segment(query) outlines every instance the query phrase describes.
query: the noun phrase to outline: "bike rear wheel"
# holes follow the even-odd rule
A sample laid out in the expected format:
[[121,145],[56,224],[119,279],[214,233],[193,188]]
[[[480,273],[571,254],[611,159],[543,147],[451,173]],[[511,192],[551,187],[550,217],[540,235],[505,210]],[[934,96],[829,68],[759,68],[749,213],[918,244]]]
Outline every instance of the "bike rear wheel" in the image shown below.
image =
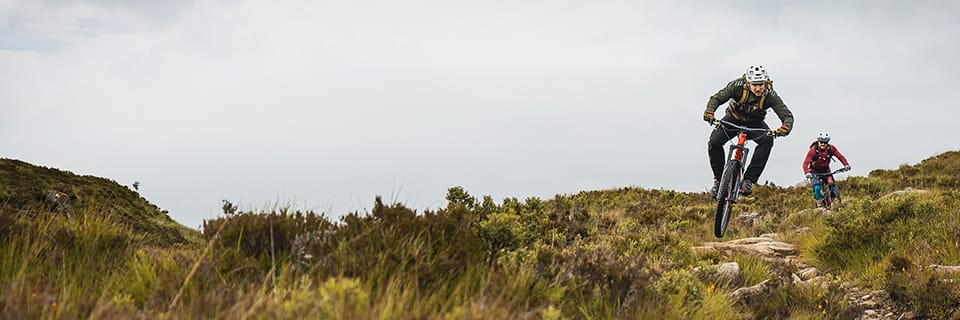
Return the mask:
[[824,207],[828,209],[832,208],[833,202],[833,192],[829,185],[830,184],[823,183],[825,184],[821,184],[822,193],[823,195]]
[[727,228],[732,210],[731,207],[732,203],[736,201],[736,198],[740,181],[740,169],[741,163],[736,160],[731,160],[726,165],[721,179],[717,197],[718,202],[715,217],[715,226],[714,231],[716,237],[721,238],[724,234]]
[[830,191],[833,204],[839,207],[842,206],[842,199],[838,188],[835,187],[830,189],[832,190]]

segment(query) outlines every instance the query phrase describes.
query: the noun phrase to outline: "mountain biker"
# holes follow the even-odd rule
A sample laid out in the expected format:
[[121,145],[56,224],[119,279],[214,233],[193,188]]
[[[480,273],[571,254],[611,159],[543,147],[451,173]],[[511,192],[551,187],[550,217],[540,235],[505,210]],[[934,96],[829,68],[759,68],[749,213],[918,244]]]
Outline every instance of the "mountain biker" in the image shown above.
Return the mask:
[[[793,115],[773,88],[766,70],[761,65],[751,65],[743,76],[733,80],[709,98],[702,120],[712,123],[716,120],[714,113],[721,104],[729,101],[722,120],[748,127],[769,129],[764,119],[769,109],[773,109],[783,124],[772,132],[776,136],[786,136],[791,132],[794,120]],[[759,178],[769,157],[773,144],[773,137],[764,133],[752,131],[747,133],[747,138],[758,144],[744,176],[741,193],[748,195],[752,193],[752,186]],[[708,155],[714,179],[711,195],[716,196],[725,161],[723,145],[738,134],[737,129],[730,129],[721,125],[716,127],[711,133],[708,144]]]
[[[829,179],[831,170],[829,166],[831,161],[834,156],[844,165],[843,169],[847,171],[851,169],[847,159],[839,151],[835,146],[829,143],[831,139],[828,133],[820,132],[816,140],[810,146],[802,165],[805,176],[810,182],[813,190],[815,200],[820,203],[823,197],[821,192],[820,181],[818,180],[825,179],[829,182],[829,186],[833,191],[837,188],[833,179]],[[819,176],[815,174],[827,174]]]

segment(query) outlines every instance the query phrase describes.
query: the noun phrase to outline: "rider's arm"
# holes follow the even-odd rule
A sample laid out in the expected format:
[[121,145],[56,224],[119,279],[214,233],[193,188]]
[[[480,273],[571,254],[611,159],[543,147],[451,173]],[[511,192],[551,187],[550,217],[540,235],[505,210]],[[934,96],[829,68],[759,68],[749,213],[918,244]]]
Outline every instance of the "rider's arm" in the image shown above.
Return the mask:
[[816,151],[816,148],[810,148],[807,153],[804,159],[802,167],[804,172],[804,174],[810,173],[811,169],[810,167],[811,161]]
[[780,97],[773,89],[768,94],[766,99],[765,104],[769,104],[770,108],[772,108],[779,118],[783,126],[787,126],[788,131],[792,131],[794,122],[794,118],[791,111],[789,110]]
[[731,99],[733,99],[736,94],[738,98],[743,89],[743,80],[741,77],[730,82],[723,88],[709,98],[705,112],[715,112],[721,104],[725,103]]
[[844,155],[833,145],[831,145],[831,148],[835,157],[840,160],[843,165],[846,166],[850,164],[848,162]]

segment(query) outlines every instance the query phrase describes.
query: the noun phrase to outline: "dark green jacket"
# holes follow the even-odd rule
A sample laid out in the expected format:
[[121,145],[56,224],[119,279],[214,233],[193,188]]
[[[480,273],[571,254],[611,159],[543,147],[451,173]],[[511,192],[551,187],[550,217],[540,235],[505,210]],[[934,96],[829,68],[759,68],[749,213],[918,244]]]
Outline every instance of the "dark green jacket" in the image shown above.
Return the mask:
[[788,132],[792,130],[794,118],[791,112],[783,102],[781,98],[772,87],[769,89],[763,102],[762,108],[758,108],[761,97],[756,96],[750,92],[746,93],[747,98],[743,104],[737,103],[742,97],[745,90],[749,90],[744,85],[744,79],[741,77],[730,82],[722,89],[710,97],[706,107],[706,112],[715,112],[718,107],[722,104],[729,101],[726,113],[741,121],[762,121],[766,116],[768,109],[773,109],[779,118],[782,124],[788,128]]

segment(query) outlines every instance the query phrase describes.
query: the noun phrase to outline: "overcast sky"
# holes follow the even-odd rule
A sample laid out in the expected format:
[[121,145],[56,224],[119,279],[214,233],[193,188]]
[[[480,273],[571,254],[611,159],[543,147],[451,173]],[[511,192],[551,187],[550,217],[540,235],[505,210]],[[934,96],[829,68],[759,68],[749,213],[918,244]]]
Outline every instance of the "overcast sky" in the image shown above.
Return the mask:
[[[960,119],[960,1],[452,1],[22,1],[0,0],[0,156],[88,175],[106,177],[128,186],[138,180],[141,194],[190,228],[218,215],[222,198],[257,211],[278,204],[326,212],[333,217],[370,208],[376,195],[419,209],[443,207],[447,187],[460,185],[473,195],[526,198],[630,186],[704,192],[712,181],[705,146],[711,128],[700,119],[708,97],[753,64],[764,65],[796,120],[794,133],[777,141],[762,180],[790,186],[802,180],[801,161],[817,132],[826,130],[853,165],[852,176],[914,163],[960,146],[956,122]],[[772,128],[781,124],[772,111],[766,120]]]

